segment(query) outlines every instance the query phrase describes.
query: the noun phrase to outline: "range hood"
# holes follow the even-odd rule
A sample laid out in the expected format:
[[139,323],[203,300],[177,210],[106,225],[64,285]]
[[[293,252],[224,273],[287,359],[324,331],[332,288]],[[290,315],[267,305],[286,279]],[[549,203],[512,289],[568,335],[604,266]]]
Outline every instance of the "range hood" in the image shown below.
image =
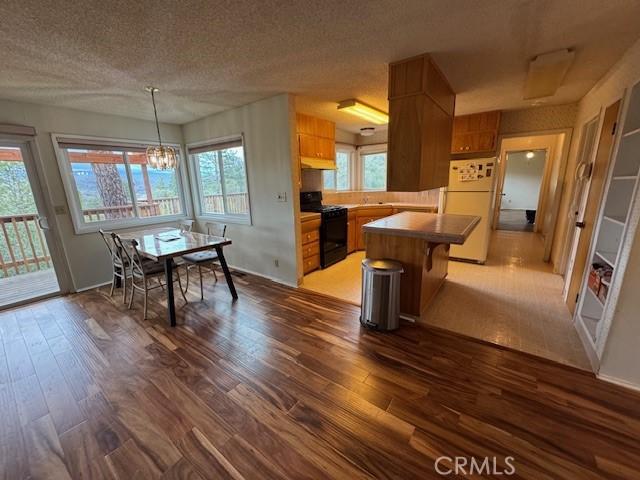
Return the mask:
[[300,157],[300,162],[301,168],[306,169],[329,170],[336,170],[336,165],[334,160],[311,157],[304,157]]

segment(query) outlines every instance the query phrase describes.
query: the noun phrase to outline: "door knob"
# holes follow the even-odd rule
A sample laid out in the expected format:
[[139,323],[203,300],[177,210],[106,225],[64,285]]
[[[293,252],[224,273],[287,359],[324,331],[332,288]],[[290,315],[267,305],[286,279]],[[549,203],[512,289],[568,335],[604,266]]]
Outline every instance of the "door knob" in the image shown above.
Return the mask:
[[576,227],[581,229],[585,228],[586,225],[584,221],[578,221],[580,222],[576,222],[575,225]]

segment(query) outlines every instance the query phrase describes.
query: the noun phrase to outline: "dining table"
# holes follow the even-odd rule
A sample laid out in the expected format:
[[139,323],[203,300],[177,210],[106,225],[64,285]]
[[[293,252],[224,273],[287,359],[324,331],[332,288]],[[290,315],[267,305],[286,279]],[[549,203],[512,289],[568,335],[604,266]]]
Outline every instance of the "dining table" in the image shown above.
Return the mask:
[[176,318],[173,282],[173,271],[176,266],[174,259],[183,255],[212,249],[216,251],[219,262],[224,274],[229,290],[234,301],[238,298],[234,283],[223,252],[224,247],[231,245],[232,241],[228,238],[187,231],[178,228],[165,227],[133,231],[120,234],[123,240],[136,240],[138,244],[137,248],[140,255],[157,262],[163,262],[165,275],[167,300],[168,320],[172,327],[176,327]]

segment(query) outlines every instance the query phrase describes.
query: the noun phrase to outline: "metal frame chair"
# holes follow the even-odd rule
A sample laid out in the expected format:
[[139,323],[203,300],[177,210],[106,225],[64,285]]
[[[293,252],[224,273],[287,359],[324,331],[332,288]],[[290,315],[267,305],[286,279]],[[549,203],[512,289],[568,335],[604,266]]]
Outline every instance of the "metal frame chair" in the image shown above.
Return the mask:
[[127,291],[127,273],[126,269],[127,265],[125,260],[113,237],[114,233],[105,231],[99,228],[99,232],[109,252],[111,258],[113,274],[112,275],[112,280],[110,292],[110,296],[112,297],[119,277],[120,281],[121,279],[123,294],[123,303],[126,303]]
[[[164,289],[161,279],[165,272],[163,263],[144,260],[137,249],[138,243],[135,239],[127,240],[123,240],[116,234],[112,234],[115,244],[120,247],[125,254],[128,260],[132,289],[128,307],[130,310],[132,308],[136,289],[144,293],[143,313],[143,319],[147,320],[148,291],[158,288]],[[179,270],[175,269],[176,278],[173,280],[178,282],[178,287],[186,303],[188,301],[182,289],[181,279]],[[156,278],[158,285],[150,287],[148,281],[152,278]],[[136,284],[136,280],[141,280],[141,285]]]
[[[216,282],[218,281],[217,275],[214,267],[218,258],[217,252],[213,249],[185,255],[181,257],[185,264],[186,272],[186,285],[184,295],[189,287],[189,271],[191,267],[197,266],[199,275],[201,298],[202,301],[204,299],[203,288],[203,282],[202,267],[207,267],[212,271]],[[225,237],[227,225],[225,224],[214,222],[207,222],[205,225],[207,229],[207,234],[212,236]]]

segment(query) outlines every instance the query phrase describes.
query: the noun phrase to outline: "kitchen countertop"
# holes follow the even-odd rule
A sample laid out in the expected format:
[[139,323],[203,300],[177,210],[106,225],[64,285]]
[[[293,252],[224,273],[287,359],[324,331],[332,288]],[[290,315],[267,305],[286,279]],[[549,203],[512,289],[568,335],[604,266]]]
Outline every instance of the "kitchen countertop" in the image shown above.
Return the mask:
[[454,244],[463,244],[480,221],[480,217],[476,216],[414,212],[402,212],[397,214],[368,223],[363,226],[364,232],[378,234],[420,238],[430,242]]
[[349,209],[347,210],[370,208],[412,208],[424,210],[437,211],[437,206],[433,205],[429,205],[414,203],[390,202],[381,203],[351,204],[336,204],[340,206]]
[[320,213],[314,212],[300,212],[300,217],[301,221],[305,221],[313,219],[320,219],[321,215]]

